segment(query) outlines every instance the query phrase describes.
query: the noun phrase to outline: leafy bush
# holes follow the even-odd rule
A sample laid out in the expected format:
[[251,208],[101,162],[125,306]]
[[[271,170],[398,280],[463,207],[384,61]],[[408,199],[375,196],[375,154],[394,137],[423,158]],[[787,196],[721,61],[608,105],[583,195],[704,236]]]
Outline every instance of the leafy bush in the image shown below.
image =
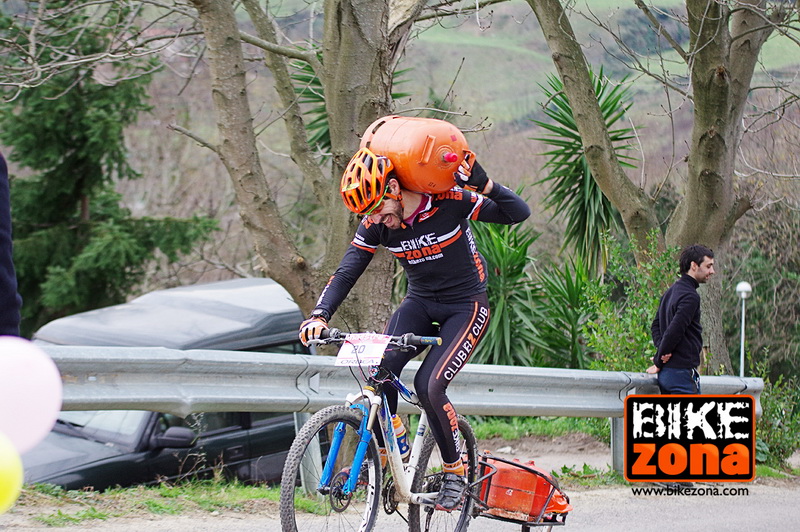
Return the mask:
[[772,467],[787,468],[786,460],[800,447],[800,410],[798,406],[800,399],[800,392],[798,380],[794,377],[786,378],[782,375],[773,380],[768,373],[768,363],[764,359],[751,369],[754,375],[761,377],[764,381],[764,389],[760,397],[763,415],[758,419],[756,428],[757,446],[757,460]]
[[589,347],[595,352],[596,358],[589,366],[593,369],[611,371],[641,371],[649,365],[654,349],[651,338],[650,327],[661,296],[673,279],[676,268],[673,252],[664,253],[658,252],[656,239],[654,234],[649,240],[646,252],[653,260],[639,265],[632,260],[633,255],[617,242],[608,242],[607,247],[610,255],[609,266],[604,283],[596,282],[589,285],[588,304],[595,317],[586,324],[585,331]]

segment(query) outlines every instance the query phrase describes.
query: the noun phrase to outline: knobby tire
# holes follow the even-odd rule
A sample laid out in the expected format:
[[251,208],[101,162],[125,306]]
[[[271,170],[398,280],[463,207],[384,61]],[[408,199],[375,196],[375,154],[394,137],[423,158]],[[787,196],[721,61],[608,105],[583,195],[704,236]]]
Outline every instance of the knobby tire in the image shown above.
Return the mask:
[[[362,415],[360,410],[337,404],[319,411],[306,422],[298,433],[286,458],[281,484],[280,501],[280,518],[283,532],[307,532],[348,530],[366,532],[373,530],[379,509],[381,473],[377,446],[374,439],[370,440],[356,491],[348,497],[339,489],[349,470],[358,440],[357,430],[360,426]],[[326,493],[319,493],[316,488],[322,472],[321,467],[327,456],[333,430],[340,421],[346,426],[346,435],[336,459],[331,490]],[[301,476],[311,481],[308,494],[301,485]],[[315,445],[321,448],[321,456],[314,453]]]
[[[432,506],[416,505],[409,505],[409,532],[462,532],[467,530],[472,518],[473,499],[469,497],[469,490],[463,504],[451,512],[436,510]],[[419,466],[412,483],[412,493],[436,493],[440,489],[443,475],[439,450],[430,431],[428,431],[423,442],[423,447],[420,455]],[[473,431],[467,420],[463,416],[458,416],[459,437],[459,447],[467,473],[468,486],[475,482],[478,465],[477,460],[477,442]],[[471,488],[472,493],[477,494],[478,486]]]

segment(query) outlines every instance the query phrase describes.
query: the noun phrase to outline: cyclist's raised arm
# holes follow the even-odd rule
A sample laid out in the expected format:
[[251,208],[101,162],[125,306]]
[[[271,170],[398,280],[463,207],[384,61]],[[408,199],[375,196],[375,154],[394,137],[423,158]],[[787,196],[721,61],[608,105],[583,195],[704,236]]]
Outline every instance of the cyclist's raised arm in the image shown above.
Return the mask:
[[[493,223],[510,224],[518,223],[528,218],[532,212],[524,200],[508,188],[497,183],[490,179],[486,172],[476,159],[474,153],[468,152],[455,175],[456,180],[467,192],[467,196],[474,204],[469,215],[470,219]],[[482,195],[477,197],[470,196],[476,192]]]
[[490,192],[485,195],[482,202],[474,208],[469,219],[492,223],[509,224],[515,224],[523,221],[529,217],[531,213],[530,208],[522,198],[508,188],[495,182]]

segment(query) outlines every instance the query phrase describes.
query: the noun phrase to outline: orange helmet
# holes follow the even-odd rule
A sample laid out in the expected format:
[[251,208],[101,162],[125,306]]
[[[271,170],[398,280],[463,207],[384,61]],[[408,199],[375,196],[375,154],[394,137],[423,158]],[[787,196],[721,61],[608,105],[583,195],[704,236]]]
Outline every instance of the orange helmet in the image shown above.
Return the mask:
[[340,191],[344,202],[348,209],[357,214],[368,214],[380,203],[387,191],[388,176],[394,169],[392,162],[386,157],[377,155],[367,148],[362,148],[352,157],[345,170],[342,178]]

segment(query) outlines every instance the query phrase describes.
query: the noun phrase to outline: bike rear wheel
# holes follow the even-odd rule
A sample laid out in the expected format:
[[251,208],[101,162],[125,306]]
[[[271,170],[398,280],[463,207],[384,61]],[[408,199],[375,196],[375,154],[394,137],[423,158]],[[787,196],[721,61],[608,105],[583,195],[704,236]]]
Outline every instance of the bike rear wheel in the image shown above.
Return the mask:
[[[343,488],[350,469],[359,439],[358,431],[363,414],[360,410],[341,405],[324,408],[310,418],[299,431],[287,456],[281,481],[280,514],[283,532],[303,532],[353,530],[365,532],[372,530],[378,513],[381,472],[377,446],[373,438],[369,443],[356,488],[351,494],[345,494]],[[345,430],[343,440],[335,459],[331,482],[326,486],[320,486],[320,480],[334,431],[340,422]]]
[[[476,494],[478,487],[476,486],[467,492],[463,504],[451,512],[436,510],[432,506],[409,504],[409,532],[443,532],[466,531],[472,519],[473,500],[469,493]],[[442,462],[440,452],[429,430],[425,437],[419,460],[419,466],[412,483],[412,493],[437,493],[441,487],[443,475],[441,466]],[[458,447],[466,468],[468,485],[472,485],[476,481],[477,465],[477,445],[474,433],[466,418],[458,415],[459,440]]]

